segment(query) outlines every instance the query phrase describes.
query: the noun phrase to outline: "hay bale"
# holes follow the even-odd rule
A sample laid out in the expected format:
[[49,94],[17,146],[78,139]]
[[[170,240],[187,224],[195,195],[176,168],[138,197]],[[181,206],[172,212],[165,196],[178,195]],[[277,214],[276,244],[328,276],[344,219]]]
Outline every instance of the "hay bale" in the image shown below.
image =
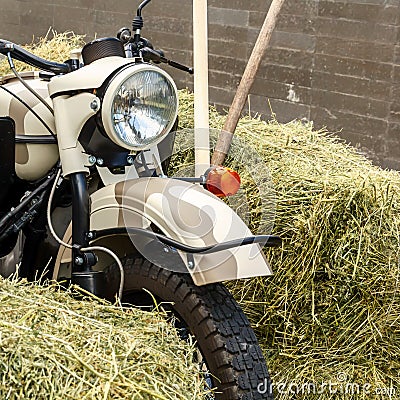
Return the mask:
[[[397,388],[397,395],[391,397],[400,399],[400,173],[378,168],[350,146],[345,144],[325,131],[315,131],[312,125],[299,122],[284,124],[245,117],[239,123],[237,134],[243,143],[256,149],[268,166],[269,171],[263,171],[267,180],[272,176],[276,197],[276,215],[274,232],[285,240],[282,249],[267,252],[275,272],[274,277],[268,280],[261,278],[229,284],[256,329],[260,342],[269,360],[269,366],[275,382],[300,384],[331,382],[339,389],[346,383],[371,384],[371,391],[379,387]],[[193,96],[187,92],[181,92],[181,127],[193,128]],[[212,128],[222,128],[225,117],[210,109]],[[326,389],[324,393],[298,395],[299,399],[332,399],[332,395]],[[249,203],[257,204],[257,193],[251,188],[246,188]],[[293,392],[280,393],[279,399],[293,399]],[[359,398],[371,398],[371,394],[360,392]],[[238,154],[242,150],[233,147],[230,154]],[[176,164],[189,162],[175,157]],[[257,221],[252,221],[252,227],[257,227]]]
[[0,279],[0,399],[7,399],[132,399],[198,399],[203,386],[198,373],[198,366],[192,362],[195,349],[178,338],[175,330],[162,314],[146,312],[135,309],[123,309],[90,297],[80,300],[72,298],[73,291],[68,293],[55,286],[47,287]]

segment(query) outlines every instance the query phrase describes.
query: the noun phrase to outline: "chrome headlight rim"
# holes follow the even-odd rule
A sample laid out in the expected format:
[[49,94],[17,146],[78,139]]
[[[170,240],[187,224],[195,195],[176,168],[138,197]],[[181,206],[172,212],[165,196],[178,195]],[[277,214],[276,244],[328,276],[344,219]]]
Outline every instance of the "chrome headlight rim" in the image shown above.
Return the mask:
[[[102,97],[101,118],[103,127],[107,135],[113,142],[121,147],[134,152],[137,152],[149,149],[164,140],[175,124],[178,113],[178,107],[179,103],[178,94],[178,90],[174,81],[170,75],[160,68],[151,64],[145,63],[133,64],[115,74],[109,83]],[[176,108],[173,116],[164,130],[164,133],[155,139],[149,144],[129,146],[125,141],[123,141],[115,130],[112,118],[112,111],[114,100],[121,87],[128,79],[141,72],[146,72],[149,71],[155,72],[163,76],[168,82],[172,86],[174,94],[176,98]]]

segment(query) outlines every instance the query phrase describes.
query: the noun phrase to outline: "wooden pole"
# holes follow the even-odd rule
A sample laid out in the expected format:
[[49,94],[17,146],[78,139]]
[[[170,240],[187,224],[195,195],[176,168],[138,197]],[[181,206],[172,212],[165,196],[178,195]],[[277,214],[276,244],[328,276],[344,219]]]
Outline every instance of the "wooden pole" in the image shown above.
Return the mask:
[[219,136],[211,162],[212,165],[222,165],[229,151],[233,136],[250,90],[254,82],[264,54],[270,42],[273,31],[276,25],[277,19],[285,0],[273,0],[249,60],[230,109],[224,126]]
[[208,73],[208,27],[207,4],[207,0],[193,0],[193,38],[194,42],[193,46],[194,58],[194,116],[195,138],[195,176],[200,176],[210,167],[209,128],[209,96]]

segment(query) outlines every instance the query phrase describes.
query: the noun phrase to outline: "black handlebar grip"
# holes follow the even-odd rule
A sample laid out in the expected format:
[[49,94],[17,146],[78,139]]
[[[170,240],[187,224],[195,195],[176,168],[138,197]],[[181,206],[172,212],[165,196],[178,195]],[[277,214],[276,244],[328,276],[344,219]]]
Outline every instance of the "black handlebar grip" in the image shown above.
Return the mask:
[[4,40],[0,40],[0,53],[5,55],[10,53],[12,58],[16,60],[21,61],[39,69],[51,72],[57,74],[63,74],[72,71],[69,65],[65,63],[58,63],[46,60],[33,54],[18,46],[13,43]]
[[194,74],[194,69],[190,67],[188,67],[178,63],[171,60],[168,60],[168,65],[169,65],[177,69],[181,70],[190,74]]
[[165,63],[177,69],[181,70],[190,74],[193,74],[194,72],[193,68],[191,68],[171,60],[165,58],[163,51],[159,50],[155,50],[145,47],[147,48],[142,49],[142,54],[145,61],[152,61],[156,63]]

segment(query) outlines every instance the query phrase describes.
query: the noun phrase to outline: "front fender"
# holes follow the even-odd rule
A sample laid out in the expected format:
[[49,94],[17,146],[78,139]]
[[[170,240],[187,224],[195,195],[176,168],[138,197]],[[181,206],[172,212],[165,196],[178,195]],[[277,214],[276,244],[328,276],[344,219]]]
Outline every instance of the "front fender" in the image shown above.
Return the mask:
[[[249,229],[234,211],[222,201],[200,186],[174,179],[152,177],[129,180],[104,187],[91,195],[91,209],[90,226],[91,230],[99,230],[120,227],[134,227],[147,228],[152,224],[162,231],[165,235],[186,245],[198,247],[207,246],[252,235]],[[191,259],[194,264],[193,269],[187,268],[195,284],[200,286],[211,283],[260,276],[272,275],[267,261],[258,243],[210,254],[194,254]],[[188,266],[188,259],[186,254],[178,252],[184,263]]]

